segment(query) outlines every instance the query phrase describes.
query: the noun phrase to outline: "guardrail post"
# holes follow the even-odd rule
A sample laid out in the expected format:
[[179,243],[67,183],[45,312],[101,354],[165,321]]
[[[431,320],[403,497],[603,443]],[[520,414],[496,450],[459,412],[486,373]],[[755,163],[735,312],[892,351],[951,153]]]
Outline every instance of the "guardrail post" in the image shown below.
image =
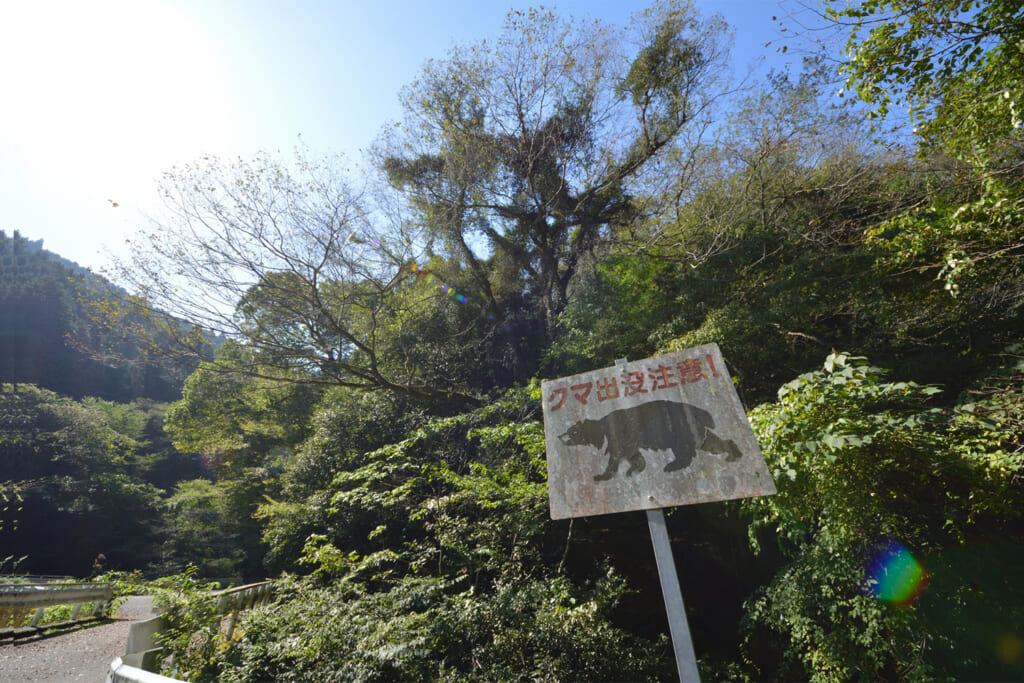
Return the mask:
[[94,617],[105,614],[109,612],[111,601],[95,601],[93,605],[90,615]]
[[[109,605],[113,598],[112,588],[106,583],[82,583],[64,585],[42,584],[11,584],[0,586],[0,631],[9,634],[18,634],[39,629],[47,607],[59,605],[73,605],[69,623],[79,619],[84,604],[94,605],[88,616],[95,617],[98,609],[102,609],[102,605]],[[32,617],[27,626],[23,623],[31,612]]]

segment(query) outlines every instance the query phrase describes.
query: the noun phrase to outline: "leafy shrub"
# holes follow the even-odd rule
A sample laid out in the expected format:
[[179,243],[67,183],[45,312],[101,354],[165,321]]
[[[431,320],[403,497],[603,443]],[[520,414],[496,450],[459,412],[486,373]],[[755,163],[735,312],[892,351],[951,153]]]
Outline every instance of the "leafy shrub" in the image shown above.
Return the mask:
[[186,680],[210,680],[215,653],[226,644],[220,632],[223,615],[217,611],[217,599],[210,592],[221,587],[216,583],[208,583],[197,579],[197,568],[190,567],[183,573],[158,579],[150,584],[155,604],[162,613],[166,629],[157,636],[158,643],[164,650],[163,673],[169,676]]
[[597,562],[578,561],[570,573],[565,571],[566,523],[548,520],[543,427],[536,419],[539,406],[523,391],[515,391],[474,412],[431,420],[400,441],[346,459],[349,468],[338,471],[328,487],[306,501],[277,502],[264,508],[265,514],[299,521],[301,510],[316,507],[316,526],[308,533],[297,566],[310,575],[283,581],[274,608],[254,611],[243,626],[239,642],[217,656],[205,675],[224,680],[587,680],[652,678],[673,673],[666,641],[652,642],[616,625],[616,607],[631,590],[618,572]]
[[[808,373],[782,387],[777,403],[760,406],[749,416],[779,489],[777,496],[749,500],[744,504],[753,517],[750,536],[756,545],[762,529],[774,530],[791,561],[748,604],[747,645],[769,633],[781,643],[783,665],[776,675],[822,681],[897,677],[917,680],[935,675],[928,650],[942,636],[928,626],[913,601],[898,606],[876,598],[881,577],[870,570],[870,556],[895,540],[923,563],[941,564],[937,555],[984,533],[996,534],[1020,514],[1021,490],[1016,480],[1022,460],[1008,456],[1006,446],[1020,441],[1021,431],[1012,436],[986,428],[977,405],[942,408],[931,403],[939,388],[884,380],[885,372],[863,359],[833,352],[821,371]],[[949,600],[949,595],[927,596],[927,600]],[[953,582],[942,591],[962,590]]]
[[280,681],[330,680],[371,681],[641,680],[671,676],[671,660],[664,657],[666,643],[648,643],[611,625],[607,615],[625,588],[621,580],[609,574],[591,588],[580,588],[564,577],[547,580],[520,579],[497,585],[487,594],[466,586],[467,580],[406,577],[395,582],[389,590],[368,593],[346,584],[315,588],[306,581],[290,581],[283,600],[274,608],[254,613],[239,644],[223,658],[219,681],[275,680]]

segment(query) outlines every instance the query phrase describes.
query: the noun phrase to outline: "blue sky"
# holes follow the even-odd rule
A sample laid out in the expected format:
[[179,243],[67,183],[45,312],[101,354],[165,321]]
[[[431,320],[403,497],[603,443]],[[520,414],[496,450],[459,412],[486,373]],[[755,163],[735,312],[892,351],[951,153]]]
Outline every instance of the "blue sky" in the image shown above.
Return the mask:
[[[155,184],[162,171],[205,154],[250,156],[261,150],[291,150],[300,139],[313,155],[340,151],[353,159],[372,142],[384,121],[399,118],[398,91],[415,78],[426,59],[443,57],[449,47],[497,36],[508,11],[539,5],[531,2],[476,0],[316,0],[69,0],[44,3],[3,3],[0,18],[0,229],[44,241],[44,247],[88,267],[101,268],[156,206]],[[738,75],[754,64],[779,66],[795,56],[781,53],[780,20],[795,3],[772,0],[695,0],[700,14],[720,13],[735,31],[732,66]],[[593,18],[621,26],[649,3],[631,0],[570,0],[545,4],[561,14]]]

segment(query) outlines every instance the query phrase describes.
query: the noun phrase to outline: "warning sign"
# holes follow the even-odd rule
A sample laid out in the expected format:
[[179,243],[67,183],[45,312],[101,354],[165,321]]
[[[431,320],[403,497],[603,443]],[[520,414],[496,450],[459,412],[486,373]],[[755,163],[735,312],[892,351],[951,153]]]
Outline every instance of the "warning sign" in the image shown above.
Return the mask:
[[547,382],[542,384],[551,514],[556,519],[774,494],[775,487],[716,344],[707,345]]

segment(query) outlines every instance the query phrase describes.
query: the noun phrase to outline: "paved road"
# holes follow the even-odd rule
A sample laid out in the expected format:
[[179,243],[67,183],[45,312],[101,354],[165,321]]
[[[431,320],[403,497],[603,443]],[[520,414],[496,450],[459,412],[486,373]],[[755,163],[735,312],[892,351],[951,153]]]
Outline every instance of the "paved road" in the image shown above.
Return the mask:
[[152,614],[152,596],[132,596],[121,606],[113,622],[56,636],[45,637],[22,638],[0,644],[0,681],[7,683],[104,683],[111,661],[125,653],[130,622],[151,618]]

